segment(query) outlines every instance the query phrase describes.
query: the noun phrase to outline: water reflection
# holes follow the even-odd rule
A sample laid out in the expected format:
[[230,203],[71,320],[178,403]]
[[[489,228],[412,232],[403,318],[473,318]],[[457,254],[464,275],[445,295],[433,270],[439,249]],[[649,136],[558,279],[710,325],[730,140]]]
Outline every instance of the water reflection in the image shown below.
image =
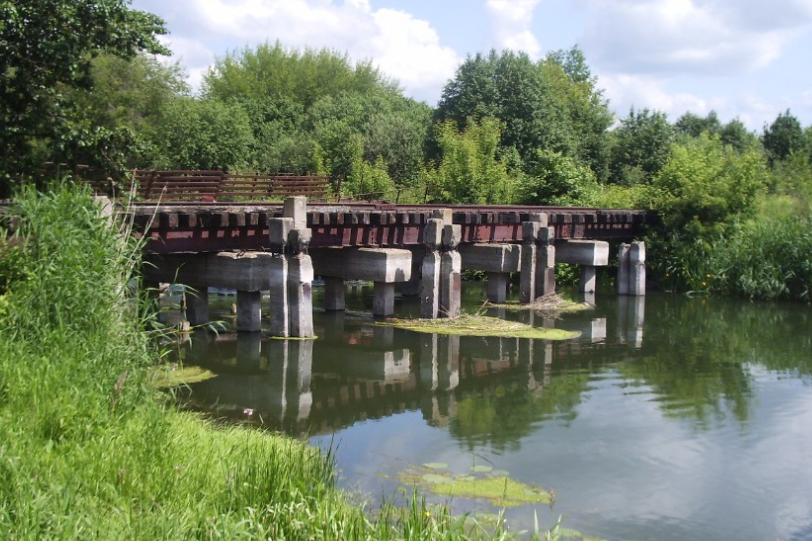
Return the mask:
[[[318,341],[273,341],[261,335],[196,335],[180,354],[185,361],[201,364],[220,374],[216,379],[193,385],[187,398],[192,406],[298,435],[323,435],[328,445],[335,433],[340,441],[339,464],[355,487],[373,495],[395,488],[379,475],[393,464],[448,463],[465,471],[473,456],[483,457],[521,480],[558,490],[555,510],[537,509],[543,528],[566,514],[566,524],[604,538],[803,539],[812,525],[812,459],[807,451],[812,445],[812,337],[809,307],[663,296],[644,299],[600,297],[594,311],[554,318],[531,312],[489,313],[530,323],[580,331],[582,337],[567,342],[425,335],[376,326],[364,313],[321,313],[315,318]],[[519,510],[508,516],[518,527],[532,529],[533,511]],[[358,290],[354,310],[367,311],[368,293]],[[482,302],[469,291],[469,310],[478,310]]]

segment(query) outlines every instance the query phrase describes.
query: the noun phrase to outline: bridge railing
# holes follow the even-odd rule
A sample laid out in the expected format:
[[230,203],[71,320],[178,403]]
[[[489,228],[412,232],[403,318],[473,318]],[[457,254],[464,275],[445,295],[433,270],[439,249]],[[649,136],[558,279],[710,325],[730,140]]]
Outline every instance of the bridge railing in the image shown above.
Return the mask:
[[233,174],[218,170],[133,170],[126,181],[117,183],[109,179],[83,180],[98,193],[110,195],[120,195],[131,193],[139,200],[206,202],[222,201],[226,202],[280,199],[293,195],[303,195],[314,201],[329,201],[333,196],[329,177],[320,175],[262,174]]

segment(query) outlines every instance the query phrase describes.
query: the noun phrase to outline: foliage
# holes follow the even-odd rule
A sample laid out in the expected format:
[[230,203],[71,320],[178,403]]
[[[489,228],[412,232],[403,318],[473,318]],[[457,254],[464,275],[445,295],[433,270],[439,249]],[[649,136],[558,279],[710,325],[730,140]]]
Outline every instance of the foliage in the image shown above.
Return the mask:
[[612,132],[611,157],[610,169],[612,182],[630,185],[641,183],[649,183],[665,164],[669,157],[674,136],[674,129],[668,122],[665,113],[645,109],[637,112],[633,107],[628,116],[620,121],[620,126]]
[[780,160],[787,158],[793,152],[797,152],[803,150],[805,141],[804,132],[798,119],[787,110],[785,113],[779,114],[775,121],[768,127],[765,125],[761,140],[771,165]]
[[442,157],[438,167],[426,170],[425,177],[431,198],[439,202],[470,203],[476,204],[491,203],[512,203],[517,195],[518,183],[508,172],[506,164],[497,158],[497,148],[500,136],[500,125],[496,119],[484,118],[480,122],[469,120],[466,129],[461,133],[453,122],[447,121],[436,126],[436,136]]
[[521,202],[525,204],[540,205],[575,205],[588,206],[596,201],[601,190],[593,172],[589,167],[579,164],[576,160],[551,151],[539,150],[533,160],[529,163],[523,184]]
[[233,170],[247,167],[249,150],[253,140],[248,114],[237,104],[228,104],[212,100],[202,100],[189,97],[177,97],[169,103],[155,132],[154,141],[159,150],[159,155],[155,164],[157,168],[176,169]]
[[91,73],[92,59],[103,53],[130,59],[140,51],[167,53],[156,37],[166,32],[164,24],[157,16],[128,8],[128,2],[121,0],[3,0],[0,4],[0,109],[0,173],[0,196],[7,190],[10,176],[29,173],[37,167],[35,151],[38,145],[63,151],[62,157],[71,158],[70,150],[63,142],[64,138],[74,135],[70,114],[65,114],[66,107],[60,88],[89,88],[92,83]]
[[736,218],[753,209],[757,195],[763,190],[765,179],[765,166],[761,154],[754,150],[741,155],[720,143],[719,138],[703,134],[685,144],[675,144],[667,162],[654,179],[649,192],[649,207],[659,211],[663,222],[653,241],[653,260],[658,262],[661,278],[672,285],[694,289],[700,286],[709,272],[707,266],[712,240],[723,235]]
[[458,69],[454,77],[445,87],[435,115],[438,122],[452,120],[462,129],[466,129],[469,121],[479,122],[485,118],[495,118],[502,122],[503,128],[499,142],[500,152],[515,149],[522,160],[528,160],[539,148],[581,159],[590,164],[597,164],[600,160],[604,132],[612,120],[607,104],[589,71],[582,52],[577,47],[569,51],[556,51],[540,62],[533,62],[525,53],[509,51],[498,53],[493,49],[487,56],[479,54],[468,58]]

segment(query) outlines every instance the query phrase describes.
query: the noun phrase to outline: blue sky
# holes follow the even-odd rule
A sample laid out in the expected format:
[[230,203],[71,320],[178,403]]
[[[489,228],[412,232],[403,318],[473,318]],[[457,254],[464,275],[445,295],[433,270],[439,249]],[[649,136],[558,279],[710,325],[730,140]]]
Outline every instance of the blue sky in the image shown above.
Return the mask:
[[231,50],[277,39],[287,47],[327,47],[342,51],[355,59],[371,59],[386,74],[399,81],[406,94],[434,105],[444,86],[467,55],[494,49],[522,50],[537,59],[554,50],[580,46],[618,118],[627,115],[631,106],[664,111],[672,122],[688,110],[703,116],[713,109],[724,122],[738,117],[756,132],[788,108],[806,126],[812,125],[812,0],[212,0],[133,0],[132,7],[158,14],[166,20],[170,33],[166,41],[187,71],[191,84],[197,85],[213,60]]

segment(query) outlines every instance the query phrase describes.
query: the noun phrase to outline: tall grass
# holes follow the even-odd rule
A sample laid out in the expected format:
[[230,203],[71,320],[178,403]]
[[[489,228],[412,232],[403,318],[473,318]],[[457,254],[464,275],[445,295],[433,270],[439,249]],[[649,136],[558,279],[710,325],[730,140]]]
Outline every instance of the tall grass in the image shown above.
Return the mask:
[[197,415],[174,410],[148,382],[146,369],[157,356],[145,331],[140,305],[126,285],[134,283],[140,246],[128,235],[113,229],[86,192],[58,184],[44,195],[26,188],[15,198],[22,250],[0,310],[0,533],[7,540],[299,539],[439,539],[506,538],[509,533],[465,526],[462,519],[450,517],[445,509],[431,510],[417,497],[406,510],[385,506],[374,519],[334,488],[333,458],[296,440],[242,428],[215,426]]

